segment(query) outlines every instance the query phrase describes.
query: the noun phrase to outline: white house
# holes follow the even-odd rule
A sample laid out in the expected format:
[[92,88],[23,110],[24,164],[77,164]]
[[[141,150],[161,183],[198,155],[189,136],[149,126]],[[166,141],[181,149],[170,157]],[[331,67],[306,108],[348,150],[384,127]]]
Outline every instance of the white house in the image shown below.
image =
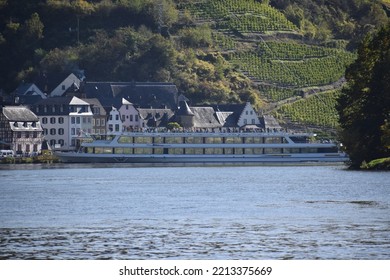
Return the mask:
[[121,118],[120,113],[115,107],[112,107],[111,111],[110,111],[108,120],[107,121],[107,133],[115,134],[119,134],[123,132],[123,126]]
[[71,100],[71,97],[57,97],[55,98],[50,98],[44,99],[33,105],[31,108],[39,118],[41,124],[43,129],[43,134],[45,139],[53,149],[54,148],[61,150],[70,150],[70,144],[68,136],[69,134],[69,104]]
[[237,125],[238,127],[242,127],[248,125],[256,125],[256,126],[260,125],[260,121],[258,116],[256,112],[253,108],[250,102],[246,102],[245,106],[241,113],[241,114],[238,119]]
[[81,81],[77,76],[72,73],[68,76],[68,77],[61,82],[50,94],[51,97],[56,97],[63,96],[66,91],[73,86],[73,87],[77,89],[81,87],[80,86]]
[[92,125],[93,113],[91,107],[89,103],[80,99],[81,98],[73,97],[69,104],[69,115],[70,119],[69,126],[69,140],[72,148],[77,148],[81,139],[89,136],[92,132],[93,124]]
[[127,100],[123,98],[122,101],[122,105],[119,109],[119,111],[121,118],[123,127],[123,131],[128,131],[134,128],[136,128],[141,127],[140,123],[139,112],[134,106],[132,103]]
[[1,108],[0,115],[0,134],[1,146],[7,146],[3,148],[11,150],[16,154],[30,155],[40,153],[43,140],[42,133],[42,128],[38,118],[29,108],[22,106],[7,106]]

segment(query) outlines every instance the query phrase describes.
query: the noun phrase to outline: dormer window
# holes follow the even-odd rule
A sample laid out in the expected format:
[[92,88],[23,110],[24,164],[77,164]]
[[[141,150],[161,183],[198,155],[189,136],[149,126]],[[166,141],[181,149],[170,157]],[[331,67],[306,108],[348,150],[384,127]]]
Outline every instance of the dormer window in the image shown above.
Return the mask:
[[18,122],[14,122],[14,127],[18,127]]

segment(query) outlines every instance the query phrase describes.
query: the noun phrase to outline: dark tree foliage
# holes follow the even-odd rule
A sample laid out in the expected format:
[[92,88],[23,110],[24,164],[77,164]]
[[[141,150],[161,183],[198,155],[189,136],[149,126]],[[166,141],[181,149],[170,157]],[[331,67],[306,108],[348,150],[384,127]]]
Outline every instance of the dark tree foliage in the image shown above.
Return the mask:
[[359,48],[357,60],[346,71],[347,86],[343,90],[338,102],[338,110],[340,117],[340,124],[342,129],[340,133],[340,139],[345,146],[346,150],[350,157],[352,168],[359,168],[363,161],[367,162],[377,158],[389,157],[390,153],[388,139],[389,132],[390,108],[390,24],[373,36],[369,36],[364,40]]

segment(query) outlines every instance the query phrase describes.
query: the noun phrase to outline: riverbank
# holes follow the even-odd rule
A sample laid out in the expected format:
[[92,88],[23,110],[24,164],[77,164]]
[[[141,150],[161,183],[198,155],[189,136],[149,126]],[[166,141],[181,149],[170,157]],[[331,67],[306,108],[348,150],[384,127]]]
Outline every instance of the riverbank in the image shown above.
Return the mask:
[[59,162],[59,158],[53,155],[37,155],[39,156],[25,157],[9,157],[1,158],[0,163],[3,164],[22,164],[41,163],[57,163]]
[[390,169],[390,157],[386,158],[382,158],[373,160],[368,163],[366,163],[364,162],[361,167],[361,169],[366,170],[385,170],[389,171]]

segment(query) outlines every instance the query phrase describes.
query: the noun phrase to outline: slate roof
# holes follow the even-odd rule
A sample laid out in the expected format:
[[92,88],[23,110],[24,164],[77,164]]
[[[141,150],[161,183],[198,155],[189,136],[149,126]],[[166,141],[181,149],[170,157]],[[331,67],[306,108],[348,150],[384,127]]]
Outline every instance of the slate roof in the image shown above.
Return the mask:
[[137,109],[142,119],[147,121],[147,125],[150,127],[166,127],[168,123],[172,121],[172,117],[174,116],[174,112],[172,110],[168,109],[144,109],[138,108],[140,109]]
[[104,107],[113,106],[119,108],[122,104],[122,98],[124,98],[135,105],[144,108],[150,108],[151,106],[154,108],[167,108],[172,109],[176,108],[177,104],[178,91],[176,85],[171,83],[144,82],[86,82],[84,86],[84,92],[87,98],[98,98]]
[[269,115],[263,115],[263,120],[265,128],[274,129],[278,129],[278,130],[282,128],[275,118],[273,116]]
[[237,125],[237,119],[234,114],[233,112],[221,112],[217,111],[216,114],[216,116],[220,124],[224,127],[236,127]]
[[83,98],[83,100],[90,104],[92,107],[92,108],[96,107],[100,108],[100,115],[106,115],[107,113],[106,111],[100,102],[97,98]]
[[237,127],[238,122],[241,115],[246,105],[247,104],[219,104],[217,105],[210,105],[215,109],[216,113],[218,119],[224,127]]
[[215,113],[214,109],[211,107],[191,107],[191,111],[193,112],[194,116],[194,127],[209,128],[217,128],[222,126],[217,119]]
[[31,122],[31,121],[35,122],[39,120],[37,116],[29,109],[27,107],[21,106],[7,106],[3,107],[3,113],[6,118],[10,121],[25,122]]
[[[46,116],[55,115],[69,115],[69,105],[73,97],[69,96],[64,96],[66,97],[53,97],[45,99],[43,99],[31,106],[32,110],[38,114],[36,115],[48,115]],[[44,106],[48,106],[48,108],[47,113],[43,111]],[[54,105],[56,109],[54,113],[51,109]],[[62,112],[59,110],[60,106],[63,106],[63,110]],[[39,107],[39,111],[37,111],[37,107]]]

